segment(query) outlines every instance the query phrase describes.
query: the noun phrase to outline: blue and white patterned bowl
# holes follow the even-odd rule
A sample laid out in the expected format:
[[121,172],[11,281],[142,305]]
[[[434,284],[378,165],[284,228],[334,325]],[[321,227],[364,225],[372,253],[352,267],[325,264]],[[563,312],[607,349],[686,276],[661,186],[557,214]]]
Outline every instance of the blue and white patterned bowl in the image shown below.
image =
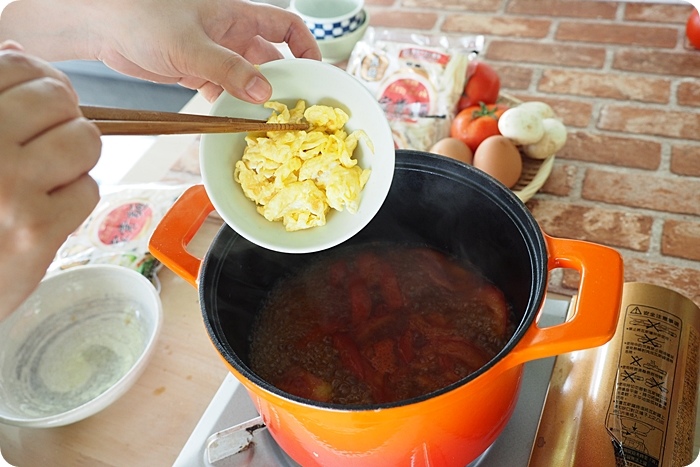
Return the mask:
[[365,19],[365,13],[363,9],[354,16],[354,17],[331,23],[327,22],[320,23],[304,20],[307,26],[317,40],[321,40],[338,38],[350,33],[358,29]]
[[357,30],[365,20],[364,0],[292,0],[290,9],[300,16],[314,36],[319,41],[340,38]]
[[357,42],[362,39],[370,23],[370,13],[365,9],[365,15],[364,20],[356,30],[337,38],[329,38],[317,41],[319,47],[321,51],[323,61],[331,63],[339,63],[348,60]]

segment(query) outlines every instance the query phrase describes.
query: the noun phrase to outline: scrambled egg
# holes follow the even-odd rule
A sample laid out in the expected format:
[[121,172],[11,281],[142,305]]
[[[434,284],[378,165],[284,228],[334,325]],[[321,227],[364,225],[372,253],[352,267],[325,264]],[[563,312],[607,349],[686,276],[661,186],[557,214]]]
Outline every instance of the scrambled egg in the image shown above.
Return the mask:
[[325,225],[327,214],[330,208],[340,211],[357,212],[361,193],[370,175],[370,169],[361,169],[352,155],[362,137],[373,152],[371,142],[361,129],[348,134],[343,128],[350,117],[341,109],[320,105],[313,105],[307,108],[305,101],[299,100],[294,108],[290,109],[285,105],[277,102],[266,102],[265,107],[273,109],[273,113],[268,120],[269,123],[294,123],[305,122],[310,124],[309,131],[287,131],[251,132],[246,137],[247,146],[241,160],[235,164],[234,178],[241,186],[246,196],[257,203],[257,211],[270,221],[282,221],[287,231],[294,231]]

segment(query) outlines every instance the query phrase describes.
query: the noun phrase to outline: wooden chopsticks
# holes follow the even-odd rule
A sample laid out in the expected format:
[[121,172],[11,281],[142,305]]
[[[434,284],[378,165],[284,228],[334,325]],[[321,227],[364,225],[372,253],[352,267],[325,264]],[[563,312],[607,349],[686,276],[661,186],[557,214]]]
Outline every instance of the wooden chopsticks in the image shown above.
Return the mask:
[[230,133],[254,131],[274,131],[307,130],[309,124],[301,123],[268,123],[263,120],[188,114],[143,110],[137,110],[90,106],[80,106],[85,118],[92,120],[98,127],[103,135],[154,135],[177,134],[216,133]]

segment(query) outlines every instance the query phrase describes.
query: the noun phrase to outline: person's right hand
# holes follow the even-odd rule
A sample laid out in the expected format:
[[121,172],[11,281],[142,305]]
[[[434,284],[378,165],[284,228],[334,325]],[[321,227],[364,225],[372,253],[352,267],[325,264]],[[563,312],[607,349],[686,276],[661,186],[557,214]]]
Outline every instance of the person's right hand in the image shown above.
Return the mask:
[[276,45],[284,42],[295,57],[321,60],[321,53],[316,41],[301,17],[282,8],[246,0],[73,0],[69,2],[53,0],[24,0],[8,4],[0,17],[0,36],[20,41],[32,53],[53,61],[77,59],[95,59],[124,74],[159,83],[176,83],[198,91],[212,103],[223,90],[240,99],[253,103],[262,103],[269,99],[272,91],[269,82],[254,65],[284,57]]
[[98,185],[88,174],[98,160],[101,149],[100,133],[94,124],[83,118],[78,105],[78,99],[68,79],[46,62],[23,53],[16,43],[0,43],[0,320],[6,317],[26,299],[39,283],[60,246],[91,212],[99,199]]

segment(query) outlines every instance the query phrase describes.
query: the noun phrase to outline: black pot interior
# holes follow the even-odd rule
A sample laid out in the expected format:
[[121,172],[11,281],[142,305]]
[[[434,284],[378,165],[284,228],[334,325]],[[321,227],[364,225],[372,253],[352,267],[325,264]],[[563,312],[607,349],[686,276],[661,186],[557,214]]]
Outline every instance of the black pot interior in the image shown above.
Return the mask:
[[387,241],[431,246],[446,253],[467,259],[487,278],[504,292],[519,323],[514,335],[505,348],[488,364],[468,380],[485,371],[516,344],[522,334],[532,323],[544,299],[547,277],[547,251],[540,229],[521,201],[505,187],[473,167],[440,156],[414,151],[398,150],[396,154],[396,169],[389,195],[376,217],[359,233],[343,244],[324,252],[305,254],[290,254],[271,251],[255,245],[241,237],[226,225],[221,228],[207,253],[200,272],[200,297],[205,324],[212,340],[221,354],[233,367],[261,386],[269,386],[247,367],[249,334],[256,315],[276,282],[321,255],[331,253],[339,248],[368,242]]

